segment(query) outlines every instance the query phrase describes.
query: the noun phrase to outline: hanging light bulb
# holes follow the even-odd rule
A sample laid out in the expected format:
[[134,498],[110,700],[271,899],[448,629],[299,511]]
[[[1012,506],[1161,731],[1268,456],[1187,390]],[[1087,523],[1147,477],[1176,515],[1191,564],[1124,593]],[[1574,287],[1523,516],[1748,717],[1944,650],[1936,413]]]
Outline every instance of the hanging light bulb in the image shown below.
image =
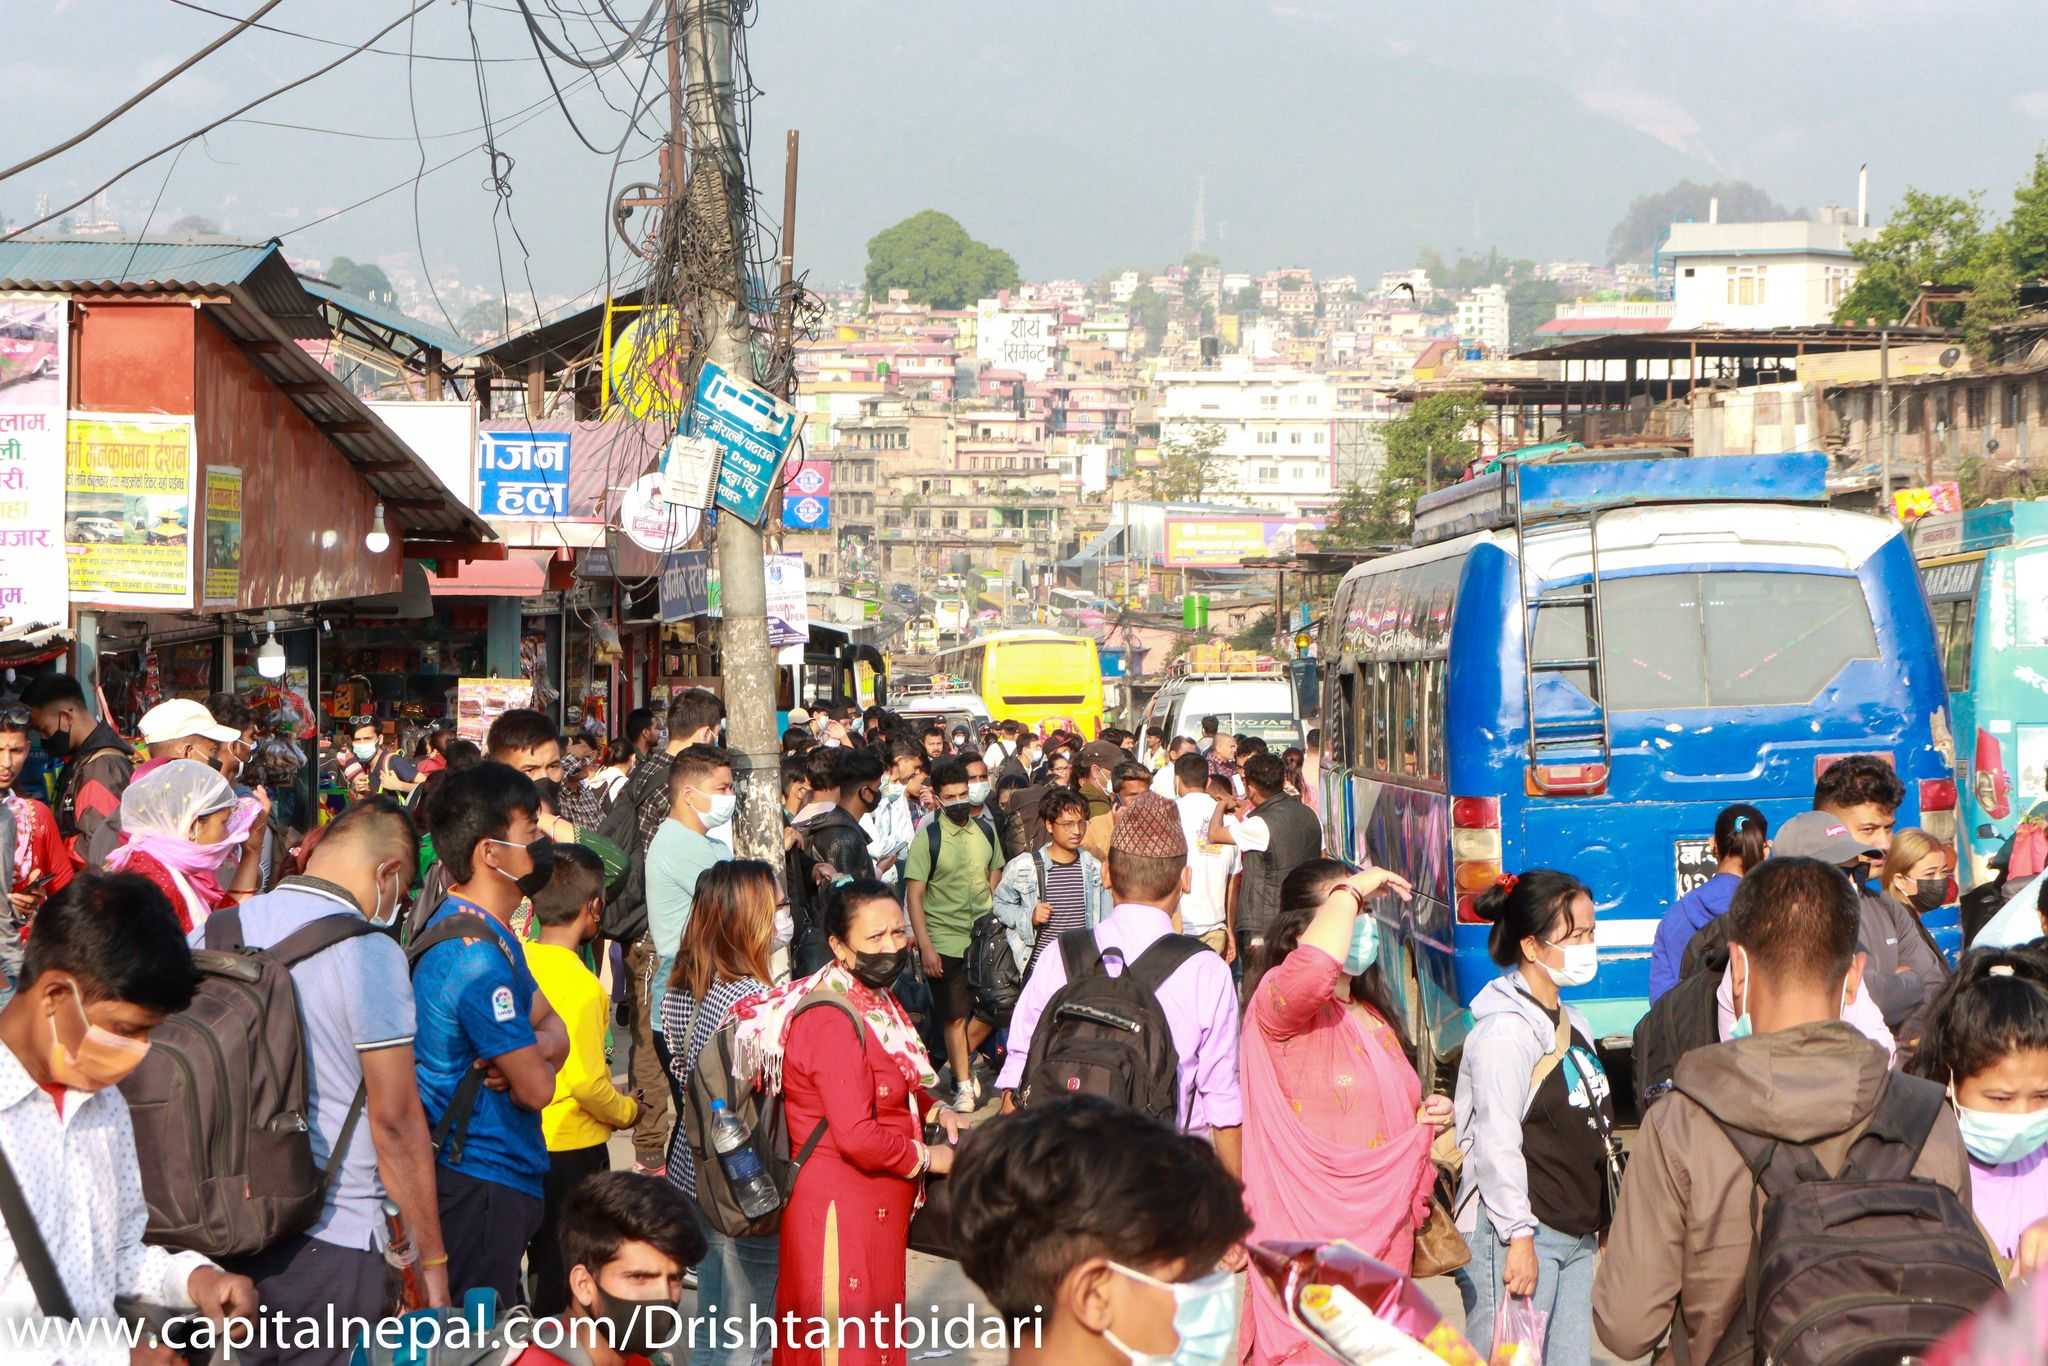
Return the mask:
[[390,547],[390,538],[386,529],[384,507],[380,501],[375,509],[372,527],[365,537],[364,545],[371,554],[381,554]]
[[267,623],[268,631],[267,638],[256,651],[255,662],[258,673],[264,678],[273,680],[281,678],[286,674],[286,653],[283,646],[276,640],[274,622]]

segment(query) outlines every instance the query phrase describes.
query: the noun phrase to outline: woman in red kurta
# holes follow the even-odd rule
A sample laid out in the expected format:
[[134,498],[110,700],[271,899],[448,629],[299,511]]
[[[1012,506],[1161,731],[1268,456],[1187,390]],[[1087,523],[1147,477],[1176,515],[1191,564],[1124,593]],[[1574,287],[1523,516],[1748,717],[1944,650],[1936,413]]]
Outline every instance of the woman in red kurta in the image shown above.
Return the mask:
[[[835,960],[820,971],[736,1008],[741,1072],[784,1090],[786,1119],[793,1148],[799,1148],[823,1120],[827,1131],[801,1169],[781,1221],[777,1321],[798,1324],[795,1338],[776,1343],[775,1366],[903,1366],[909,1356],[895,1341],[897,1310],[905,1301],[908,1227],[922,1196],[922,1175],[951,1170],[952,1148],[922,1143],[923,1116],[938,1107],[951,1135],[953,1118],[932,1099],[937,1080],[914,1027],[886,988],[907,964],[910,942],[900,906],[880,883],[851,883],[830,907],[826,926]],[[841,996],[863,1020],[858,1032],[845,1012],[827,1004],[804,1010],[824,996]]]

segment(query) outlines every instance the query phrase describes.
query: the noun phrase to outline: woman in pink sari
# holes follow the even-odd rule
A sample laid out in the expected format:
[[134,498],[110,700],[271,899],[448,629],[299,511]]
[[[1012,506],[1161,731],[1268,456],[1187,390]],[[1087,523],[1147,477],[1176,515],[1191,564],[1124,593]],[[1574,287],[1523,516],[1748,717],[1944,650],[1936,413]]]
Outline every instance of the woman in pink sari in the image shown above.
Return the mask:
[[[1428,1150],[1434,1134],[1452,1119],[1452,1104],[1441,1096],[1421,1104],[1420,1085],[1377,967],[1377,925],[1367,901],[1382,890],[1409,897],[1407,882],[1381,869],[1351,875],[1342,863],[1325,859],[1305,863],[1290,874],[1250,992],[1239,1053],[1245,1112],[1243,1141],[1246,1203],[1255,1223],[1248,1241],[1346,1239],[1368,1254],[1404,1271],[1412,1260],[1414,1234],[1427,1215],[1433,1172]],[[1290,1324],[1278,1300],[1257,1276],[1252,1278],[1251,1310],[1240,1331],[1242,1361],[1260,1366],[1327,1359]]]

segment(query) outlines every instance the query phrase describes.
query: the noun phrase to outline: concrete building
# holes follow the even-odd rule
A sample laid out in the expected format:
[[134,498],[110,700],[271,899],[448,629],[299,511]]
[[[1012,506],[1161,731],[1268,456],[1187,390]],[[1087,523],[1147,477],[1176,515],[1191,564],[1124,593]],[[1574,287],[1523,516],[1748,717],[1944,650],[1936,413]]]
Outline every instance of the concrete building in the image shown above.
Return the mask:
[[1248,358],[1233,356],[1217,368],[1161,372],[1157,381],[1163,396],[1160,407],[1162,447],[1194,442],[1206,427],[1221,432],[1214,495],[1282,512],[1327,506],[1334,498],[1332,422],[1335,416],[1335,389],[1327,376],[1300,370],[1256,367]]
[[1674,223],[1661,253],[1673,275],[1674,302],[1673,331],[1709,327],[1760,329],[1809,325],[1830,321],[1857,275],[1852,245],[1876,237],[1877,229],[1848,222],[1794,222],[1764,223]]
[[1378,293],[1383,297],[1406,293],[1412,289],[1415,303],[1426,304],[1434,297],[1435,289],[1426,270],[1418,268],[1404,271],[1383,272],[1379,278]]
[[1490,352],[1504,354],[1508,349],[1510,334],[1510,312],[1505,285],[1495,284],[1474,289],[1459,297],[1456,306],[1456,333],[1459,338],[1475,342]]

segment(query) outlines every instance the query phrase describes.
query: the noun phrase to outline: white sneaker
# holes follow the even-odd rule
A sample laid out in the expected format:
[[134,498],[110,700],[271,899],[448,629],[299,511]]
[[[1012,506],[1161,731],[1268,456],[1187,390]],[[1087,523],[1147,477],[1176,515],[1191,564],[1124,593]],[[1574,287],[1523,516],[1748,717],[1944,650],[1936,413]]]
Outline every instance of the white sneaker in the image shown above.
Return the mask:
[[956,1086],[952,1105],[953,1110],[962,1113],[972,1113],[979,1108],[978,1090],[970,1080]]

